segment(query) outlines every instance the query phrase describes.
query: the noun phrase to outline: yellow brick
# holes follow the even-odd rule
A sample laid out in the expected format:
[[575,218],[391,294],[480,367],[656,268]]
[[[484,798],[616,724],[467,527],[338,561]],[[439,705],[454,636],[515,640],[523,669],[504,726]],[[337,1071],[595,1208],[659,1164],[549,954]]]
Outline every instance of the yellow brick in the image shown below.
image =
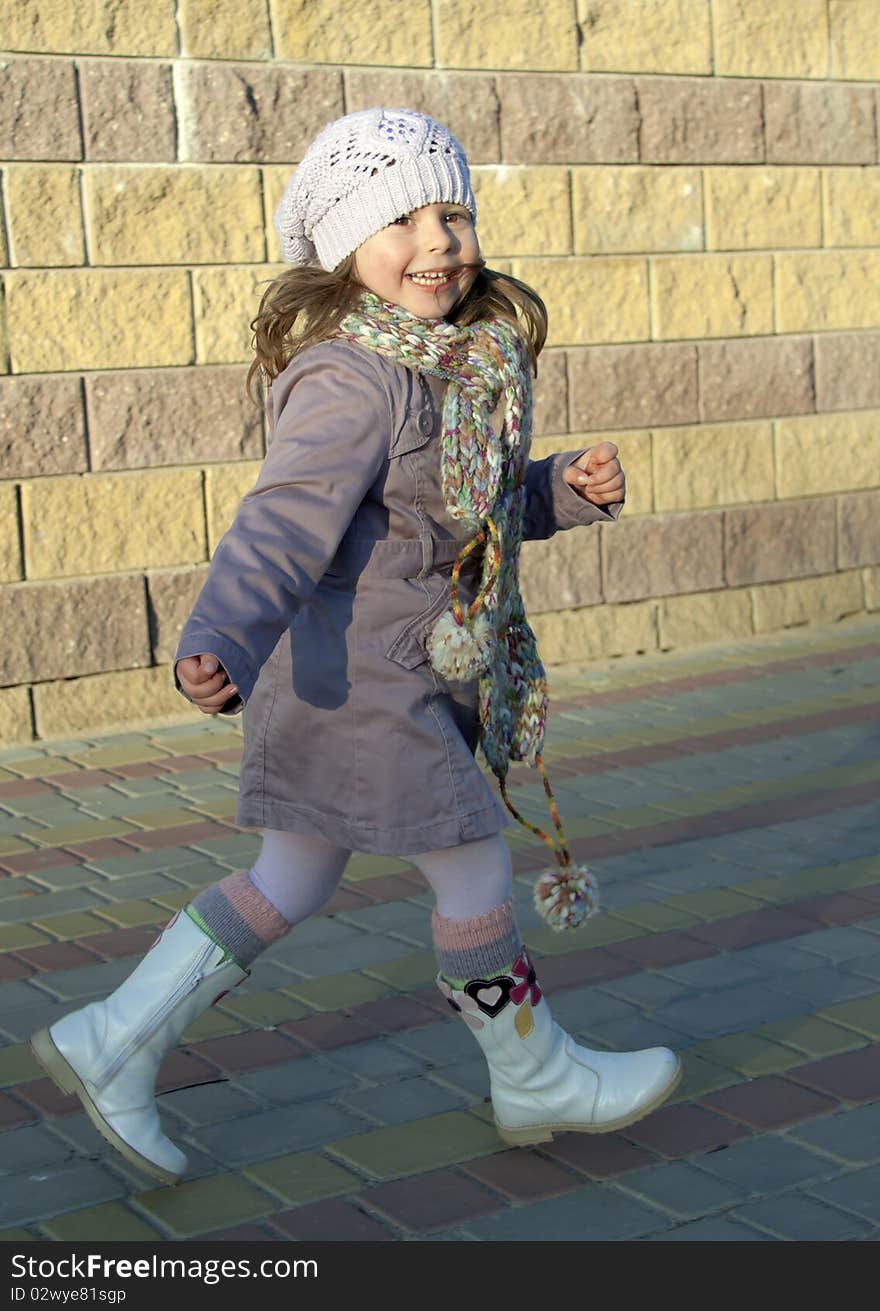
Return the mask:
[[777,421],[778,495],[782,498],[815,495],[877,487],[880,464],[880,411],[875,410],[788,418]]
[[269,59],[273,53],[266,0],[179,0],[178,9],[182,41],[182,55],[204,59]]
[[177,52],[177,38],[174,16],[175,0],[147,0],[137,3],[127,0],[79,0],[75,5],[68,0],[14,0],[5,7],[3,49],[19,51],[89,53],[127,55],[159,55],[174,56]]
[[880,251],[861,250],[843,253],[825,252],[778,255],[776,259],[777,332],[871,328],[880,326]]
[[487,0],[476,6],[473,0],[435,0],[437,51],[437,66],[457,68],[493,68],[503,70],[576,70],[578,66],[578,41],[574,7],[570,0],[545,0],[539,6],[531,0]]
[[197,362],[202,363],[232,363],[249,362],[253,358],[250,323],[256,314],[267,283],[283,270],[277,267],[260,265],[252,267],[227,268],[214,270],[197,270],[193,273]]
[[200,471],[193,469],[160,472],[49,478],[23,483],[22,492],[26,568],[29,579],[112,572],[203,561],[206,555]]
[[704,244],[700,171],[692,168],[671,168],[598,166],[574,169],[573,174],[573,203],[576,252],[583,253],[700,250]]
[[258,262],[265,258],[259,171],[253,167],[205,168],[176,165],[169,166],[96,168],[86,172],[86,210],[91,258],[93,264],[153,264]]
[[706,170],[706,218],[708,247],[716,249],[737,249],[821,246],[821,206],[819,173],[815,170],[792,168],[715,168]]
[[757,487],[772,496],[774,482],[773,437],[770,422],[665,428],[653,433],[653,446],[656,510],[669,511],[747,503],[755,499]]
[[829,0],[829,11],[831,34],[831,61],[830,76],[835,78],[877,80],[880,75],[880,29],[877,0]]
[[267,253],[270,261],[281,261],[280,245],[272,221],[274,213],[293,170],[288,164],[281,166],[263,166],[262,171],[262,185],[264,209],[264,224],[267,241]]
[[707,256],[656,257],[652,264],[652,292],[654,334],[657,339],[732,337],[771,333],[773,329],[772,296],[772,262],[769,256]]
[[581,67],[586,71],[655,72],[665,74],[712,73],[709,0],[601,0],[578,0],[578,13],[583,33]]
[[174,688],[170,667],[163,667],[123,671],[39,684],[33,690],[37,730],[40,737],[48,738],[72,735],[91,730],[172,719],[185,719],[194,711]]
[[2,483],[0,487],[0,582],[18,581],[22,576],[22,567],[19,532],[16,488],[14,484]]
[[828,74],[828,38],[826,0],[730,0],[713,0],[715,51],[715,73],[720,76],[751,76],[823,78]]
[[221,537],[231,525],[242,497],[254,486],[261,464],[258,460],[246,462],[212,466],[205,471],[205,493],[207,513],[209,552],[212,556]]
[[862,570],[862,579],[864,590],[866,608],[870,611],[880,610],[880,565],[868,567]]
[[880,246],[880,168],[835,168],[827,170],[825,179],[825,246]]
[[568,170],[561,168],[532,168],[499,166],[474,171],[472,178],[478,209],[478,227],[481,251],[485,257],[507,255],[568,254],[572,247]]
[[412,0],[406,5],[389,4],[386,0],[362,0],[341,10],[337,0],[270,0],[277,51],[280,58],[317,63],[347,63],[401,66],[431,66],[433,59],[430,0]]
[[84,245],[80,206],[78,170],[67,166],[13,165],[7,170],[7,200],[11,242],[12,264],[25,266],[81,265],[84,261]]
[[7,316],[13,372],[34,372],[192,364],[192,331],[188,277],[185,271],[82,270],[43,272],[14,272],[7,274]]
[[547,664],[589,660],[611,655],[631,654],[656,648],[655,602],[639,602],[622,605],[604,605],[572,610],[536,614],[531,621],[537,638],[542,659]]
[[8,747],[33,740],[29,694],[27,687],[11,687],[0,689],[0,747]]
[[533,439],[530,458],[537,460],[558,452],[593,447],[604,441],[611,441],[619,447],[619,458],[626,477],[626,501],[623,513],[629,516],[651,512],[653,508],[653,483],[651,453],[651,433],[641,430],[600,433],[573,433]]
[[548,346],[647,340],[649,333],[648,286],[646,260],[635,258],[573,258],[562,260],[517,259],[511,262],[513,274],[534,288],[544,300],[549,314]]
[[747,588],[664,598],[659,606],[660,647],[666,649],[740,638],[752,633],[751,602]]
[[810,623],[833,622],[847,615],[860,612],[863,608],[861,577],[857,569],[823,577],[802,579],[753,587],[755,632],[763,632]]

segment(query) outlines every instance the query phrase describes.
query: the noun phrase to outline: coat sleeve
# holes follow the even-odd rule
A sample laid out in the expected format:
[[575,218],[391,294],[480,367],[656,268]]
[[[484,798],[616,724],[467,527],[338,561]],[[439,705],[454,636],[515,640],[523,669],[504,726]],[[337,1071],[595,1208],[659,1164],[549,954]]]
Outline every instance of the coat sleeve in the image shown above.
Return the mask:
[[227,714],[240,709],[251,693],[260,670],[302,604],[307,600],[329,565],[364,496],[377,479],[388,456],[391,427],[391,399],[368,355],[341,342],[319,344],[297,356],[273,384],[271,398],[274,431],[257,482],[242,500],[233,523],[216,548],[207,577],[180,638],[175,660],[202,653],[215,654],[240,692],[224,710]]
[[542,460],[530,461],[526,473],[526,501],[523,540],[542,540],[550,538],[558,531],[599,522],[613,522],[618,518],[623,506],[623,502],[605,507],[596,506],[583,498],[564,480],[564,469],[583,454],[583,449],[552,455]]

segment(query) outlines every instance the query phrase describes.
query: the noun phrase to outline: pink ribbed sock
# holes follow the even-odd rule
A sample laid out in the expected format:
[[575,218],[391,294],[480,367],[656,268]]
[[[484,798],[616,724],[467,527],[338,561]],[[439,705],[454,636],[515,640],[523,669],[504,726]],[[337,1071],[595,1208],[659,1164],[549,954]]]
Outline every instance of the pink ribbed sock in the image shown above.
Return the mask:
[[433,941],[442,976],[451,985],[459,988],[472,979],[485,978],[508,972],[523,948],[514,917],[512,899],[483,914],[467,919],[456,920],[443,917],[434,909],[432,916]]
[[257,890],[246,871],[237,871],[200,893],[185,909],[187,914],[216,942],[227,950],[244,969],[264,950],[289,931],[290,925],[273,905]]

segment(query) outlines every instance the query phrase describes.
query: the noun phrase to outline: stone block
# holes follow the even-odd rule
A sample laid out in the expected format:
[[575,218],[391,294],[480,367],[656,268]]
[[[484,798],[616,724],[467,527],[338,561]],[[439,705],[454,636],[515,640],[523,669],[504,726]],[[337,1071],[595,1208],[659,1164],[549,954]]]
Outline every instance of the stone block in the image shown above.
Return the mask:
[[751,3],[747,0],[713,0],[715,55],[714,73],[721,76],[753,76],[807,78],[823,78],[828,74],[828,32],[825,0],[775,0],[769,5]]
[[684,344],[654,345],[616,346],[567,351],[570,406],[570,429],[575,430],[639,427],[696,421],[698,417],[697,347]]
[[766,157],[768,163],[871,164],[877,160],[873,93],[870,88],[841,83],[817,85],[769,82],[764,89]]
[[92,375],[85,379],[92,465],[93,470],[127,469],[260,458],[263,454],[262,413],[246,394],[244,368],[225,366],[213,368],[107,372]]
[[524,543],[520,561],[520,575],[523,598],[528,615],[598,605],[601,601],[598,532],[587,532],[563,532],[546,541],[532,541]]
[[639,104],[632,81],[628,79],[591,79],[583,77],[550,77],[533,74],[522,76],[499,76],[497,81],[501,110],[502,160],[512,163],[561,164],[612,162],[637,162],[639,158]]
[[261,265],[213,269],[197,269],[192,273],[195,313],[195,337],[198,364],[225,364],[249,362],[253,359],[250,324],[256,314],[266,285],[280,270],[272,266]]
[[22,484],[22,506],[27,574],[29,578],[61,577],[202,562],[206,557],[201,473],[195,470],[152,473],[93,475],[47,479]]
[[[384,0],[364,0],[348,9],[342,22],[339,6],[334,0],[273,0],[272,14],[277,56],[283,59],[315,64],[365,64],[409,66],[431,66],[433,59],[431,5],[429,0],[414,0],[403,8],[395,7],[392,17]],[[458,50],[457,57],[447,62],[463,66]],[[385,103],[374,99],[373,104]]]
[[32,741],[34,737],[29,690],[25,687],[0,688],[0,748],[5,748]]
[[64,737],[81,733],[167,719],[183,719],[187,713],[187,704],[174,687],[170,670],[166,667],[121,671],[39,684],[33,688],[34,710],[38,736],[42,738]]
[[79,66],[86,158],[91,161],[121,161],[132,163],[175,160],[176,131],[171,64],[115,60],[85,60]]
[[5,635],[0,655],[0,681],[10,684],[66,678],[97,672],[148,665],[150,661],[146,608],[146,593],[142,576],[113,576],[56,583],[29,583],[0,588],[0,624]]
[[753,633],[751,602],[748,589],[729,589],[694,595],[662,598],[658,606],[659,643],[662,650],[691,646],[711,642],[735,641]]
[[838,497],[838,567],[844,569],[856,566],[880,563],[880,491],[873,490],[857,494]]
[[7,215],[10,234],[10,263],[20,266],[59,266],[80,265],[85,261],[78,172],[75,168],[61,165],[13,165],[6,170]]
[[806,579],[768,585],[752,588],[755,631],[759,633],[812,623],[830,623],[863,610],[861,579],[857,570]]
[[3,142],[3,158],[11,160],[78,160],[82,158],[82,144],[73,64],[60,60],[19,58],[0,61],[0,138]]
[[609,656],[628,655],[657,649],[656,604],[643,602],[629,605],[602,605],[585,609],[537,614],[533,625],[542,659],[546,665],[594,660]]
[[485,0],[476,11],[471,0],[434,0],[435,56],[438,65],[459,68],[488,68],[504,70],[544,70],[553,71],[576,70],[578,66],[578,30],[573,6],[569,0],[545,0],[540,7],[527,0]]
[[292,69],[281,65],[270,67],[213,62],[180,65],[175,75],[181,127],[179,149],[182,160],[209,162],[292,162],[298,161],[319,130],[329,121],[344,114],[341,73],[328,69]]
[[769,249],[789,247],[820,246],[823,241],[819,171],[795,168],[749,169],[714,168],[706,170],[707,245],[711,249],[727,250],[756,248]]
[[766,337],[762,338],[699,343],[698,347],[701,415],[704,420],[723,420],[807,413],[816,409],[812,339],[804,337]]
[[6,278],[7,309],[10,352],[13,372],[159,366],[192,363],[192,331],[188,277],[185,271],[83,270],[12,272]]
[[18,512],[18,498],[17,489],[14,484],[0,483],[0,581],[16,581],[22,577],[22,564]]
[[147,575],[149,625],[154,661],[158,664],[167,664],[173,660],[181,630],[191,612],[197,596],[207,576],[207,566],[198,566],[192,569],[151,572]]
[[733,79],[683,79],[654,78],[637,80],[638,102],[641,124],[639,157],[643,163],[759,163],[764,161],[764,148],[761,85],[757,82]]
[[874,0],[829,0],[830,39],[831,43],[829,76],[837,79],[877,81],[880,66],[880,27],[877,22],[877,11]]
[[347,112],[378,105],[405,106],[430,115],[446,125],[463,146],[471,165],[496,162],[500,159],[500,107],[494,77],[477,73],[388,71],[345,68],[344,73]]
[[513,168],[503,165],[498,168],[487,168],[472,172],[472,182],[478,209],[478,221],[481,251],[484,257],[526,255],[568,255],[572,248],[572,230],[568,170],[560,168]]
[[788,332],[872,328],[880,327],[880,250],[858,250],[860,251],[783,253],[775,257],[776,281],[777,332]]
[[880,168],[831,168],[825,172],[825,246],[880,246]]
[[776,428],[778,496],[783,497],[822,495],[830,492],[866,489],[877,486],[880,466],[880,413],[873,411],[857,411],[850,413],[827,414],[780,420]]
[[731,337],[765,334],[773,332],[773,274],[771,257],[760,255],[706,255],[702,256],[657,256],[652,261],[652,295],[654,335],[659,338],[686,338]]
[[179,0],[177,8],[181,34],[181,53],[189,58],[258,60],[272,58],[272,43],[267,0]]
[[253,462],[211,467],[205,471],[205,492],[208,532],[209,554],[213,554],[220,539],[232,524],[242,497],[254,486],[260,467],[260,462]]
[[880,610],[880,566],[862,570],[862,580],[864,591],[866,608],[870,611]]
[[835,506],[831,498],[759,505],[726,511],[724,515],[724,549],[727,584],[733,586],[783,580],[832,572],[835,567]]
[[576,345],[597,342],[645,340],[649,335],[648,277],[645,259],[608,257],[600,259],[575,258],[564,260],[517,259],[513,261],[513,275],[536,289],[546,304],[549,317],[548,345]]
[[655,504],[657,511],[683,510],[750,502],[759,494],[770,494],[774,486],[774,459],[772,426],[768,423],[732,423],[718,426],[705,425],[663,429],[655,432],[653,438]]
[[91,258],[93,264],[220,264],[263,261],[265,254],[259,172],[248,168],[151,167],[126,167],[89,170],[84,183]]
[[582,30],[581,66],[585,71],[596,72],[628,71],[649,73],[708,74],[713,72],[712,62],[710,8],[708,0],[630,0],[622,5],[616,0],[578,0],[578,15]]
[[550,350],[542,353],[539,361],[538,375],[534,382],[534,408],[533,431],[535,435],[567,432],[568,389],[566,359],[566,352],[557,350]]
[[120,3],[116,0],[85,0],[74,6],[63,0],[16,0],[4,17],[4,48],[14,50],[110,54],[115,55],[175,55],[177,50],[174,0],[152,0],[145,4]]
[[607,530],[603,525],[601,546],[604,596],[608,601],[626,601],[720,588],[724,584],[722,550],[722,514],[713,510],[694,513],[624,519]]
[[5,477],[10,478],[84,472],[88,466],[81,380],[72,375],[45,375],[0,379],[0,461]]
[[704,245],[701,177],[698,170],[683,168],[625,167],[595,166],[574,169],[572,176],[575,249],[578,254],[625,252],[701,250]]

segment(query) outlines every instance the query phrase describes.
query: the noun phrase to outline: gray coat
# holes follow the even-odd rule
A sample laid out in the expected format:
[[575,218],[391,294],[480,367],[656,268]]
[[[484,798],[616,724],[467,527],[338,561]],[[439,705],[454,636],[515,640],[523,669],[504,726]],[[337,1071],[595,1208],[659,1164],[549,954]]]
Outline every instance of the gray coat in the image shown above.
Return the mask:
[[[479,736],[476,682],[452,687],[431,669],[425,643],[431,624],[449,604],[451,567],[468,534],[445,512],[440,483],[440,414],[444,384],[349,343],[329,341],[302,351],[273,383],[270,400],[270,441],[261,472],[215,552],[206,581],[181,636],[176,659],[205,652],[216,655],[241,693],[230,711],[246,706],[237,824],[317,835],[362,852],[407,855],[489,836],[507,825],[506,813],[474,760]],[[530,463],[525,538],[550,538],[556,531],[616,516],[585,502],[563,479],[564,470],[579,450]],[[473,599],[476,565],[462,569],[462,601]]]

